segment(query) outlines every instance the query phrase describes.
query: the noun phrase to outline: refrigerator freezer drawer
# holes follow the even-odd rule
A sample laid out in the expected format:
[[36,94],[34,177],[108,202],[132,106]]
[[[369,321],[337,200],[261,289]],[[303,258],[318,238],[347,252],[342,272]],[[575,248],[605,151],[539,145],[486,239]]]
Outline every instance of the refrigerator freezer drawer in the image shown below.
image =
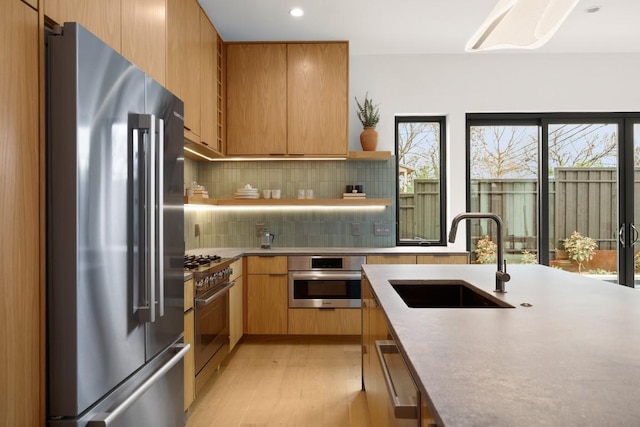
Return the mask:
[[183,373],[184,357],[190,348],[189,344],[175,344],[152,361],[87,413],[74,420],[49,420],[49,427],[173,427],[185,425],[186,417],[183,408]]

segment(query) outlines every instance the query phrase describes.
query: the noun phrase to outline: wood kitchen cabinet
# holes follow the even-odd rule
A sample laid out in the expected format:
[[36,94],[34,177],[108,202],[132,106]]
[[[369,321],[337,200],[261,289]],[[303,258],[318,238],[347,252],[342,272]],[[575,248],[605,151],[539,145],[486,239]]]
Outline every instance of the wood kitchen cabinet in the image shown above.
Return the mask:
[[0,46],[0,91],[2,98],[0,106],[0,234],[3,240],[0,249],[0,319],[0,422],[0,426],[39,426],[45,424],[45,357],[45,338],[44,245],[43,232],[44,204],[40,204],[44,190],[44,152],[39,129],[43,119],[40,114],[39,101],[39,64],[42,29],[39,25],[37,11],[20,0],[8,0],[3,2],[0,25],[5,30],[3,42]]
[[195,350],[194,325],[194,280],[190,279],[184,282],[184,342],[190,344],[191,348],[184,358],[184,410],[187,411],[195,397],[195,360],[194,356]]
[[201,52],[200,41],[200,8],[196,0],[167,0],[167,54],[166,87],[184,101],[184,116],[185,138],[194,140],[199,142],[200,138],[201,108],[200,99],[201,69],[200,56]]
[[394,421],[390,410],[389,397],[380,361],[376,351],[375,340],[390,340],[390,336],[387,321],[383,311],[379,306],[372,292],[367,277],[363,276],[362,284],[363,306],[362,312],[363,326],[363,383],[366,393],[369,412],[372,427],[387,427],[392,426]]
[[227,155],[322,156],[338,155],[345,157],[348,153],[348,44],[344,42],[326,43],[240,43],[227,45]]
[[367,264],[416,264],[416,255],[405,255],[385,254],[383,255],[368,255],[366,261]]
[[121,0],[42,0],[44,3],[44,9],[45,15],[62,26],[66,22],[77,22],[87,29],[118,52],[121,52],[122,42],[122,20],[121,22],[122,11]]
[[287,153],[287,44],[227,44],[227,81],[226,85],[227,105],[227,119],[226,152],[228,156],[241,155],[283,155]]
[[337,308],[333,309],[313,308],[293,308],[288,310],[288,334],[295,335],[361,335],[361,314],[359,309],[355,308]]
[[348,155],[348,43],[300,43],[302,44],[287,44],[287,95],[288,153],[294,155]]
[[219,139],[217,134],[218,128],[217,122],[218,88],[218,35],[213,25],[204,12],[200,9],[200,65],[201,69],[200,74],[201,79],[200,84],[201,123],[200,144],[218,152],[222,152],[222,147],[218,146]]
[[121,54],[148,74],[155,80],[164,86],[166,78],[166,46],[167,42],[166,33],[166,0],[131,0],[122,2],[122,12],[121,16],[122,30],[122,43]]
[[465,252],[463,253],[444,253],[422,254],[415,255],[403,254],[394,254],[372,255],[367,255],[367,264],[469,264],[469,254]]
[[416,263],[419,264],[469,264],[469,257],[468,253],[450,253],[448,254],[439,254],[417,255],[416,258]]
[[287,334],[288,323],[287,318],[288,313],[287,268],[287,256],[248,256],[247,261],[247,281],[246,285],[247,299],[246,333],[258,335],[264,334],[269,335],[283,335]]
[[230,351],[232,351],[235,346],[243,336],[244,323],[243,319],[244,315],[244,292],[243,269],[243,259],[238,260],[233,262],[230,267],[234,270],[229,280],[234,283],[229,292],[229,302],[230,322],[229,326],[230,344]]

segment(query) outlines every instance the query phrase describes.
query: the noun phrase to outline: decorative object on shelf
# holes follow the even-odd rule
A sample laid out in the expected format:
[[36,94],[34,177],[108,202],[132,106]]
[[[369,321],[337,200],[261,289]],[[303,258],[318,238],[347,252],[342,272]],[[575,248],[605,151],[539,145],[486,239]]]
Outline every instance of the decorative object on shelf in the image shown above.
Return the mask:
[[379,121],[379,104],[374,105],[372,100],[368,98],[368,92],[362,104],[358,100],[356,96],[355,99],[357,106],[357,115],[364,128],[360,136],[361,144],[363,151],[375,151],[377,145],[378,135],[375,129],[376,126]]

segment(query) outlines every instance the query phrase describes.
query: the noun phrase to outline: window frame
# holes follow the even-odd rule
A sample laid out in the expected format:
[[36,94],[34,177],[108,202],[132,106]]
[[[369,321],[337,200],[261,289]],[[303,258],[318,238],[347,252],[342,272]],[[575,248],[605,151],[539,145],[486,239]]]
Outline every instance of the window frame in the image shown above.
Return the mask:
[[[394,122],[395,144],[394,142],[396,160],[395,164],[396,208],[396,246],[447,246],[447,200],[446,137],[446,116],[418,115],[396,115]],[[439,147],[438,151],[439,159],[439,184],[438,182],[440,206],[439,212],[440,222],[440,232],[438,238],[433,240],[400,240],[400,189],[399,176],[400,168],[399,145],[399,137],[398,126],[402,123],[414,123],[421,122],[430,123],[434,122],[439,124]]]

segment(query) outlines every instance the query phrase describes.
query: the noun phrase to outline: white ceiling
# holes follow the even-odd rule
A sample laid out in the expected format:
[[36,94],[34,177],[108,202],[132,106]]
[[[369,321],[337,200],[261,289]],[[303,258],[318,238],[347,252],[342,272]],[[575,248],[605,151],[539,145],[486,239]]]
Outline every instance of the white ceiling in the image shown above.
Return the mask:
[[[349,40],[351,55],[370,54],[462,54],[467,41],[499,0],[197,0],[209,16],[225,41],[295,41],[318,40]],[[537,50],[503,50],[490,53],[576,53],[599,52],[640,52],[640,0],[581,0],[550,41]],[[288,12],[293,7],[304,8],[305,14],[302,18],[292,18]],[[585,13],[586,9],[596,5],[602,8],[598,13]]]

